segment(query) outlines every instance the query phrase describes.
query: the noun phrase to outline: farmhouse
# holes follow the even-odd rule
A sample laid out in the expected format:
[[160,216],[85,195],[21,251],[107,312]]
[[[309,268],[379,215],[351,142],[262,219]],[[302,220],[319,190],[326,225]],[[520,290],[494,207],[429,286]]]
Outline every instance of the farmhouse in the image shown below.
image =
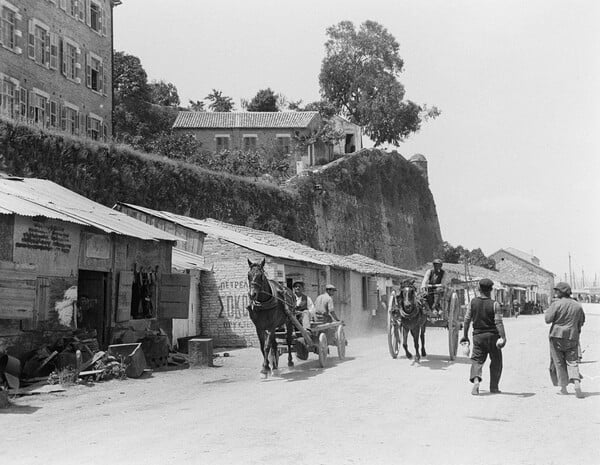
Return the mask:
[[360,127],[340,117],[332,117],[331,124],[341,135],[341,139],[329,142],[321,140],[317,135],[323,124],[323,120],[317,111],[290,112],[201,112],[181,111],[173,124],[173,130],[194,135],[202,144],[203,149],[213,152],[220,152],[226,150],[256,151],[269,154],[275,152],[290,156],[290,161],[299,172],[308,167],[329,162],[341,154],[354,152],[362,149],[362,135]]

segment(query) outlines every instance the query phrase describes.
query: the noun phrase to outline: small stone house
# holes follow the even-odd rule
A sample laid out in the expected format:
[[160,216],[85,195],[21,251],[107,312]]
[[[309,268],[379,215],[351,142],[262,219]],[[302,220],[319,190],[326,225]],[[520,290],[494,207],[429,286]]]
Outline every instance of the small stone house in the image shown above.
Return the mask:
[[537,302],[546,307],[551,302],[553,295],[554,280],[555,276],[552,272],[541,267],[539,258],[527,253],[511,247],[505,249],[501,249],[489,256],[496,261],[496,268],[502,272],[507,272],[518,278],[522,282],[532,282],[536,284],[538,291]]
[[189,288],[189,277],[171,274],[173,245],[178,238],[97,203],[47,180],[10,177],[0,178],[0,288],[0,349],[16,356],[44,345],[50,345],[62,337],[69,337],[78,331],[93,333],[101,348],[109,345],[117,335],[130,330],[159,330],[163,322],[187,316]]
[[315,140],[314,136],[322,126],[323,120],[317,111],[255,112],[201,112],[183,111],[178,114],[173,126],[173,131],[193,134],[202,144],[202,148],[211,152],[219,152],[225,150],[260,151],[270,153],[275,151],[290,155],[290,162],[298,172],[308,167],[329,162],[341,154],[353,152],[362,149],[362,135],[360,127],[340,117],[333,117],[332,125],[343,133],[342,139],[335,143],[326,143],[320,140]]

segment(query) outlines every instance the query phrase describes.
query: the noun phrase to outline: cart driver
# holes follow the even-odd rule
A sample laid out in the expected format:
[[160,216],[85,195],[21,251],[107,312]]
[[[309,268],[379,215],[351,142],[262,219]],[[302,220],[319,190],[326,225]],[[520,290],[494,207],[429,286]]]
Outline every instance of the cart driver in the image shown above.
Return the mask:
[[439,259],[435,259],[433,262],[433,268],[428,270],[425,275],[421,284],[421,291],[425,293],[425,299],[433,316],[443,316],[442,300],[448,284],[448,277],[446,272],[442,268],[444,263]]
[[315,314],[315,308],[311,298],[304,293],[304,283],[301,281],[294,282],[292,287],[295,299],[295,310],[296,316],[300,321],[302,325],[305,329],[310,329],[310,320]]

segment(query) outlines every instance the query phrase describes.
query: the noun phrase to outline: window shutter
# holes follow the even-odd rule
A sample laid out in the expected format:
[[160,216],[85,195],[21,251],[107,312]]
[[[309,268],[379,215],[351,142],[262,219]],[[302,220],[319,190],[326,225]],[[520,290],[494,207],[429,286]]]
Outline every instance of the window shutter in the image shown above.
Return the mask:
[[[3,27],[3,22],[0,17],[0,45],[4,45],[3,38],[4,35],[2,31],[3,30],[2,25]],[[0,15],[1,17],[2,12],[2,8],[0,6]]]
[[104,90],[104,79],[103,81],[104,75],[104,67],[103,63],[100,64],[100,68],[98,71],[98,86],[97,90],[100,92],[103,92]]
[[102,69],[103,79],[103,87],[102,92],[105,97],[108,93],[109,87],[110,87],[110,83],[108,80],[107,66],[105,68],[103,64],[103,71]]
[[20,92],[20,116],[24,121],[27,117],[27,107],[28,93],[26,89],[21,87]]
[[0,319],[15,319],[19,320],[28,319],[32,319],[36,300],[36,292],[37,278],[35,273],[18,271],[11,269],[4,269],[0,271],[0,288],[2,288],[0,295]]
[[67,129],[66,122],[66,107],[63,105],[62,104],[60,111],[60,128],[64,131],[68,130]]
[[32,20],[29,20],[28,27],[28,57],[35,60],[35,44],[34,25]]
[[83,113],[79,113],[77,120],[78,120],[76,129],[78,134],[85,136],[85,127],[86,117]]
[[50,101],[50,126],[55,127],[57,127],[57,103],[54,101]]
[[85,135],[88,137],[90,137],[90,120],[89,115],[85,115]]
[[89,1],[86,2],[85,15],[85,21],[88,26],[91,26],[91,14],[90,10],[91,8],[89,2]]
[[102,34],[103,36],[107,36],[107,20],[106,7],[102,5],[101,10],[101,18],[100,16]]
[[175,274],[161,274],[159,286],[159,299],[158,308],[160,313],[157,317],[161,318],[174,318],[187,319],[189,316],[189,300],[191,276],[188,274],[173,273]]
[[134,277],[134,273],[130,271],[121,271],[119,274],[118,282],[117,305],[115,319],[116,322],[120,322],[129,321],[131,318],[132,290]]
[[51,44],[50,33],[46,31],[45,31],[43,35],[44,39],[43,46],[44,44],[44,58],[43,56],[44,64],[48,67],[50,67],[51,48]]
[[45,115],[44,119],[42,123],[44,127],[50,126],[50,118],[51,110],[50,101],[47,99],[45,99]]
[[58,58],[59,38],[57,34],[51,32],[50,37],[50,68],[56,70],[58,66]]
[[59,57],[61,64],[61,72],[65,77],[66,75],[66,60],[65,45],[64,41],[61,36],[59,40]]
[[86,77],[86,86],[91,89],[91,57],[89,53],[86,53],[85,58],[85,65],[86,73],[85,71]]
[[28,115],[29,119],[33,119],[34,117],[35,110],[34,109],[34,102],[33,102],[35,95],[33,92],[29,92],[28,103],[29,101],[29,113]]
[[87,0],[80,0],[79,3],[79,19],[81,22],[85,22],[85,16],[87,9]]

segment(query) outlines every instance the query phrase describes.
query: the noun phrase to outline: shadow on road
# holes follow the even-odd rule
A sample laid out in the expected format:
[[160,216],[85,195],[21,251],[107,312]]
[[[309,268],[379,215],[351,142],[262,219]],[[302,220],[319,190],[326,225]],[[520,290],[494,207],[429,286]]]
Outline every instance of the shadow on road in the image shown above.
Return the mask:
[[30,414],[34,413],[42,407],[37,407],[25,405],[15,405],[13,404],[8,407],[0,409],[0,414]]
[[480,392],[479,396],[513,396],[517,397],[526,398],[532,397],[536,395],[535,393],[527,392],[522,393],[501,391],[503,392],[498,393],[484,392]]
[[[425,367],[434,370],[446,370],[450,366],[454,364],[471,364],[470,359],[463,357],[456,357],[454,361],[450,361],[448,356],[434,355],[429,355],[424,358],[421,358],[420,362],[415,362],[414,357],[410,361],[413,365]],[[401,357],[404,360],[409,360],[404,356]]]
[[354,360],[354,357],[347,357],[341,361],[339,358],[333,359],[328,359],[325,368],[321,368],[318,360],[313,360],[305,362],[306,363],[297,364],[292,368],[285,372],[280,374],[279,379],[290,382],[307,380],[322,373],[326,370],[332,369],[341,364]]

